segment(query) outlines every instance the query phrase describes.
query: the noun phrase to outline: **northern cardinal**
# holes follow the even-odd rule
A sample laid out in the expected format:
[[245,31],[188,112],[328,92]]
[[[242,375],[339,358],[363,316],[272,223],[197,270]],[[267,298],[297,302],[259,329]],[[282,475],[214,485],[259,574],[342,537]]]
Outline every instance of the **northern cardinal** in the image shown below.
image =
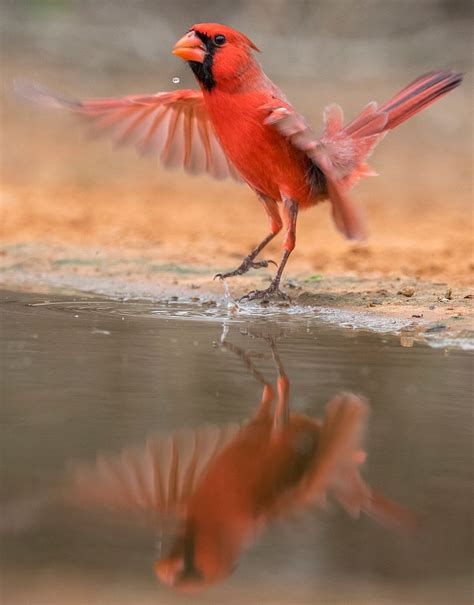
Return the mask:
[[[275,276],[268,289],[253,291],[242,298],[288,297],[279,288],[283,270],[295,244],[296,223],[299,210],[327,199],[331,201],[334,220],[339,230],[349,239],[361,239],[366,235],[362,218],[346,192],[360,177],[374,175],[365,162],[373,149],[386,133],[460,84],[463,76],[450,70],[434,71],[418,77],[380,108],[375,102],[369,103],[356,118],[344,126],[342,110],[335,104],[324,111],[324,130],[319,138],[312,132],[302,116],[296,112],[283,93],[265,74],[252,53],[259,50],[245,35],[225,25],[202,23],[193,26],[175,45],[173,53],[189,63],[201,90],[187,90],[113,99],[69,101],[38,87],[23,88],[23,94],[49,105],[66,108],[89,119],[97,131],[110,131],[117,142],[134,144],[139,152],[158,155],[165,166],[182,168],[193,173],[206,172],[217,178],[232,177],[246,182],[255,191],[270,220],[270,233],[244,259],[237,269],[215,276],[223,279],[245,273],[251,268],[267,267],[270,261],[254,259],[285,225],[284,252]],[[279,203],[283,212],[283,222],[280,214]]]
[[200,428],[190,431],[180,431],[169,436],[150,437],[144,447],[126,449],[117,456],[100,456],[95,465],[83,465],[76,468],[60,496],[69,503],[86,509],[97,508],[134,517],[144,515],[149,521],[161,524],[171,516],[179,520],[178,535],[169,553],[155,561],[155,572],[162,582],[182,591],[196,591],[224,579],[236,566],[241,550],[252,542],[271,521],[295,515],[311,506],[324,506],[330,496],[355,519],[363,512],[381,523],[399,529],[414,529],[419,522],[413,513],[372,490],[360,476],[360,466],[365,462],[364,439],[367,426],[368,406],[364,400],[352,394],[339,394],[327,404],[323,420],[291,412],[289,397],[289,382],[273,341],[268,338],[278,370],[277,401],[275,405],[275,389],[255,367],[249,355],[241,348],[228,342],[223,345],[241,357],[263,388],[260,404],[252,419],[242,425]]

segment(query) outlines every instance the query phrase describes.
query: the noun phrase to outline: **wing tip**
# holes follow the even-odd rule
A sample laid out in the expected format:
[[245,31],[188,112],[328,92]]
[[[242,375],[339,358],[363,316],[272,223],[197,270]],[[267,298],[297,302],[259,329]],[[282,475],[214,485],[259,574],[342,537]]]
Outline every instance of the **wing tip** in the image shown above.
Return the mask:
[[12,86],[15,96],[25,101],[46,107],[76,110],[81,109],[81,102],[58,96],[45,87],[34,82],[22,78],[18,78],[13,81],[13,86]]

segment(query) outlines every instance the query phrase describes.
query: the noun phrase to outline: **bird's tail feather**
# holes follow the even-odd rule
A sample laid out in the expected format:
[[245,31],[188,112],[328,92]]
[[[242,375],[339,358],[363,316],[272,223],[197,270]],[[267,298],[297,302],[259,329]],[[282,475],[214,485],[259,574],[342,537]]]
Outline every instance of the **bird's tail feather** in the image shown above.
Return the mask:
[[380,107],[374,102],[369,103],[359,115],[342,129],[341,133],[352,138],[363,138],[383,133],[394,128],[437,100],[459,85],[462,80],[462,74],[449,70],[430,72],[421,76],[410,83],[385,104]]
[[[386,103],[379,107],[375,102],[369,103],[356,118],[343,127],[342,110],[337,106],[328,107],[325,112],[325,130],[321,139],[322,149],[316,161],[325,162],[332,167],[333,178],[328,180],[328,192],[333,205],[333,215],[337,226],[347,237],[358,239],[364,232],[363,222],[345,192],[364,176],[374,176],[378,174],[369,168],[367,161],[373,150],[388,132],[440,98],[459,85],[462,80],[462,74],[449,70],[428,72],[413,81]],[[327,159],[322,158],[324,151]]]
[[379,109],[389,114],[385,130],[392,129],[449,92],[461,84],[463,77],[461,73],[457,73],[451,70],[437,71],[428,73],[418,78],[403,89],[389,101]]
[[324,114],[324,131],[319,139],[301,116],[289,107],[283,107],[279,104],[269,104],[264,107],[270,111],[266,123],[272,125],[296,147],[304,152],[323,173],[326,181],[328,196],[332,203],[334,220],[338,229],[350,239],[363,239],[366,233],[363,217],[348,195],[348,189],[354,185],[360,177],[377,175],[366,163],[376,145],[383,139],[386,133],[449,92],[461,83],[463,75],[450,70],[440,70],[427,73],[414,80],[380,108],[376,102],[369,103],[358,116],[344,126],[342,109],[337,105],[332,105],[326,108]]

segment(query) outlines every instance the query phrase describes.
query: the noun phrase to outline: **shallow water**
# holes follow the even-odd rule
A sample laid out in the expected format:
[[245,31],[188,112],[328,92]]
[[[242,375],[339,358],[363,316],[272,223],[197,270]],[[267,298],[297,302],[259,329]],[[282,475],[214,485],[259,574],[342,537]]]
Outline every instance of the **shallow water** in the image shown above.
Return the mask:
[[[2,293],[2,429],[1,464],[2,602],[9,603],[268,603],[467,603],[471,601],[472,520],[471,501],[472,411],[472,355],[462,351],[400,346],[399,338],[331,326],[304,313],[291,318],[285,313],[241,316],[222,309],[195,312],[192,308],[134,303],[57,298],[23,294]],[[166,435],[183,428],[199,431],[209,425],[220,427],[244,423],[256,412],[261,394],[260,374],[274,384],[277,370],[270,350],[272,341],[290,382],[290,410],[315,419],[324,417],[326,403],[339,391],[359,392],[369,400],[370,410],[366,439],[367,461],[360,472],[368,484],[418,516],[417,531],[397,531],[365,516],[353,520],[332,498],[330,507],[311,506],[301,514],[267,525],[255,542],[242,550],[233,574],[191,598],[157,582],[152,564],[169,546],[165,535],[160,555],[156,528],[128,514],[101,513],[90,505],[74,506],[62,498],[71,470],[80,464],[95,468],[97,454],[114,457],[133,445],[140,452],[153,434]]]

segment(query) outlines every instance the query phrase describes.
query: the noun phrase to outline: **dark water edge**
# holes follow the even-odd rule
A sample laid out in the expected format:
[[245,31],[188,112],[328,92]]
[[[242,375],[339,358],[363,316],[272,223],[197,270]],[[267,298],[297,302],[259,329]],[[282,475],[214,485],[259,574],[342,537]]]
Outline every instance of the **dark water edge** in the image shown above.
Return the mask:
[[[467,603],[471,601],[472,521],[472,354],[462,351],[400,346],[400,339],[331,326],[308,317],[204,318],[170,317],[162,307],[141,313],[133,306],[48,298],[53,304],[43,305],[45,295],[5,293],[1,294],[2,380],[1,499],[5,510],[1,526],[2,598],[6,603],[148,603],[185,602],[238,603]],[[291,384],[291,409],[315,418],[323,416],[325,403],[341,389],[362,394],[369,399],[371,411],[367,437],[368,460],[363,473],[369,484],[420,515],[422,527],[414,534],[401,534],[381,527],[366,517],[355,522],[336,506],[327,511],[310,510],[298,519],[272,526],[242,556],[233,576],[199,596],[184,597],[157,583],[152,568],[157,543],[150,529],[49,503],[49,494],[62,485],[68,467],[75,462],[93,462],[99,452],[118,455],[125,447],[142,445],[151,434],[246,421],[257,407],[261,388],[240,358],[219,346],[223,330],[229,330],[225,340],[250,353],[259,371],[274,381],[275,369],[264,336],[273,336]]]

